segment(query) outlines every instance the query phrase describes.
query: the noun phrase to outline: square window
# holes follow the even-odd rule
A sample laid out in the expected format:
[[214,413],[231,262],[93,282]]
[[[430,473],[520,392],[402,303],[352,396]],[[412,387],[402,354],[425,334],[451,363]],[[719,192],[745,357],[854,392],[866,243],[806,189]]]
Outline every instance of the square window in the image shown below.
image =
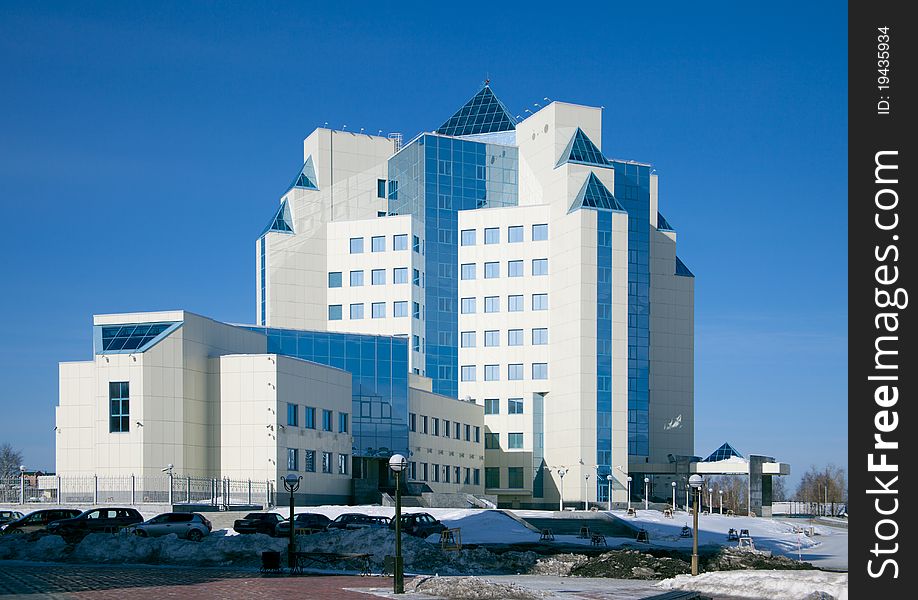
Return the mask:
[[499,262],[485,262],[485,279],[499,278],[500,276]]
[[393,317],[408,317],[408,301],[397,301],[393,303]]
[[[471,382],[472,381],[476,381],[476,365],[463,365],[461,368],[461,381]],[[447,429],[448,431],[448,424]]]
[[508,331],[508,346],[523,346],[523,329],[512,329]]
[[548,239],[548,224],[534,224],[532,227],[532,241],[542,241]]
[[499,365],[493,364],[491,365],[485,365],[485,381],[499,381]]
[[499,414],[499,399],[484,399],[484,414],[489,415],[494,415]]
[[328,320],[333,321],[342,320],[342,305],[328,305]]
[[491,297],[485,297],[485,313],[495,313],[500,311],[499,296],[493,296]]
[[523,261],[521,260],[508,261],[508,277],[524,277],[524,272]]
[[476,347],[476,331],[466,331],[461,333],[461,347],[466,348],[472,348]]
[[523,489],[523,467],[508,467],[508,489]]
[[500,467],[485,467],[485,488],[500,489]]
[[375,236],[371,238],[371,252],[385,252],[386,242],[385,236]]
[[509,398],[508,401],[508,414],[523,414],[523,398]]
[[508,433],[508,449],[523,449],[523,433]]
[[476,313],[476,298],[473,297],[469,298],[461,298],[461,314],[472,314]]
[[461,230],[461,246],[472,246],[476,245],[476,230],[474,229]]
[[364,285],[364,273],[361,269],[357,271],[350,271],[350,287],[359,287]]
[[403,267],[401,268],[393,268],[393,282],[396,284],[408,284],[408,267]]
[[485,449],[500,449],[499,438],[499,433],[485,432]]
[[532,379],[537,380],[543,380],[548,379],[548,367],[547,363],[532,363]]
[[350,304],[350,319],[355,320],[359,320],[364,318],[364,306],[362,303]]
[[548,258],[542,258],[540,259],[532,259],[532,275],[535,276],[548,275]]
[[508,380],[523,380],[523,364],[508,364]]
[[328,272],[328,288],[342,288],[342,272]]
[[371,304],[371,310],[372,318],[377,319],[386,317],[386,302],[376,302]]
[[363,242],[364,242],[363,238],[350,238],[350,254],[358,254],[363,253]]
[[532,294],[532,310],[548,310],[548,294]]
[[476,263],[467,263],[461,265],[460,273],[462,280],[472,280],[476,279]]
[[402,251],[408,249],[408,234],[397,234],[393,236],[393,251]]
[[489,330],[484,332],[484,342],[486,347],[498,347],[500,344],[499,331],[495,330]]
[[508,229],[508,243],[519,243],[524,241],[523,239],[524,235],[523,230],[523,226],[509,226]]
[[548,328],[534,328],[532,331],[532,345],[548,345]]
[[371,285],[385,285],[386,281],[386,269],[373,269],[371,272]]
[[500,239],[500,228],[485,228],[484,233],[484,244],[495,244],[499,243]]
[[522,312],[524,309],[523,295],[512,295],[508,297],[508,312]]

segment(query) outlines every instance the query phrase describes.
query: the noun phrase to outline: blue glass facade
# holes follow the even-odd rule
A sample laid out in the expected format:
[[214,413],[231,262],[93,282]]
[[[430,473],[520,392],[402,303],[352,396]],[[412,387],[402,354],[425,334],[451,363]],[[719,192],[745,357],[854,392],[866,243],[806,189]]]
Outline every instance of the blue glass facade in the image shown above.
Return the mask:
[[[596,463],[599,468],[598,473],[609,472],[611,468],[612,456],[612,295],[612,211],[599,210],[597,214],[597,310],[596,331],[597,337],[596,350],[597,392],[596,402],[597,422],[597,452]],[[598,491],[602,488],[601,481],[597,480]]]
[[518,149],[512,147],[424,134],[417,138],[389,160],[389,212],[396,214],[415,214],[423,225],[423,242],[421,249],[426,276],[426,286],[424,290],[426,353],[425,375],[433,379],[433,392],[453,397],[458,396],[458,306],[458,211],[497,206],[517,205]]
[[261,292],[260,301],[260,324],[264,326],[266,323],[266,267],[265,248],[266,242],[264,234],[259,240],[260,266],[260,288]]
[[396,452],[408,456],[408,338],[267,328],[249,328],[267,334],[267,352],[293,357],[346,370],[352,374],[352,413],[353,455],[367,457],[387,457]]

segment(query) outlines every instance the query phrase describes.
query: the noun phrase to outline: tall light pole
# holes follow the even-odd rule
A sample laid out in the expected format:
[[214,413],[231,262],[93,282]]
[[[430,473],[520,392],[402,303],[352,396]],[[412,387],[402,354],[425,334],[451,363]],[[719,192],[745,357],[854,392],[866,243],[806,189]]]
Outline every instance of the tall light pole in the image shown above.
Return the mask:
[[559,511],[564,511],[563,496],[563,479],[567,472],[566,468],[559,468],[558,472],[560,480],[560,494],[559,507]]
[[701,496],[701,490],[704,484],[703,477],[697,474],[693,474],[689,480],[689,484],[692,490],[693,496],[693,549],[691,565],[692,576],[698,576],[698,507]]
[[288,567],[292,569],[296,567],[296,555],[294,517],[294,493],[298,490],[302,476],[298,476],[290,472],[282,480],[285,490],[289,492],[290,498],[290,510],[289,514],[290,528],[290,537],[288,545]]
[[396,537],[394,579],[394,594],[404,594],[404,580],[403,559],[401,549],[401,504],[400,475],[408,465],[407,459],[403,455],[395,454],[389,460],[389,467],[395,475],[396,493],[395,518],[395,533]]
[[712,487],[708,487],[709,497],[709,513],[713,515],[713,489]]
[[25,504],[25,479],[24,481],[25,476],[26,466],[24,465],[19,465],[20,475],[20,504]]
[[650,480],[647,476],[644,479],[644,486],[645,510],[649,510],[649,484]]
[[608,511],[611,511],[612,497],[612,485],[613,477],[610,473],[606,477],[608,484]]
[[627,480],[627,509],[630,510],[631,508],[631,487],[632,477],[628,475]]
[[589,473],[588,473],[586,474],[585,475],[585,487],[584,506],[584,510],[588,510],[588,481],[590,477]]
[[723,515],[723,491],[722,489],[718,489],[719,497],[719,503],[720,515]]
[[672,508],[674,514],[676,510],[676,487],[677,485],[675,481],[671,481],[672,493]]

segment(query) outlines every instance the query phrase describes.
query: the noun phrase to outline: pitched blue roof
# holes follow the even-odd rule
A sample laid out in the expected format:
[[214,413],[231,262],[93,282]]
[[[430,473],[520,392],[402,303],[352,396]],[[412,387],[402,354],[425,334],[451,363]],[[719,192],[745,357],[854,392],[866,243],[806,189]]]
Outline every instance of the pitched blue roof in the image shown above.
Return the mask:
[[611,166],[611,162],[603,156],[601,152],[598,148],[582,130],[578,127],[562,154],[557,166],[567,162],[571,162],[596,166],[608,167]]
[[572,212],[580,208],[591,208],[603,210],[610,210],[625,211],[617,201],[614,196],[596,176],[592,171],[588,177],[583,186],[577,195],[569,211]]
[[725,442],[721,446],[701,462],[715,462],[728,459],[734,456],[741,458],[744,457],[734,449],[730,444]]
[[681,260],[677,255],[676,260],[675,271],[675,275],[683,276],[688,277],[694,277],[694,275],[688,268]]
[[307,158],[303,166],[298,174],[288,188],[288,189],[297,188],[315,190],[319,190],[316,183],[317,179],[313,162],[311,155],[307,157]]
[[671,226],[661,213],[658,212],[658,222],[657,229],[665,231],[674,231],[673,227]]
[[461,136],[515,130],[516,121],[492,91],[486,84],[482,89],[436,130],[440,134],[452,136]]
[[270,231],[293,233],[292,220],[289,207],[285,198],[281,203],[272,221],[263,233]]

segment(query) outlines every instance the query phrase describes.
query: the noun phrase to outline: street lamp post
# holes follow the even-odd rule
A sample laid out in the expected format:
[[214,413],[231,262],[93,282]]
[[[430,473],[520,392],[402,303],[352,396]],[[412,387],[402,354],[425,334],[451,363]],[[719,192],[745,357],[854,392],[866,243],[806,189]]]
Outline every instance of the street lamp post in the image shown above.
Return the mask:
[[608,510],[611,511],[612,495],[612,485],[613,477],[610,473],[606,477],[608,484]]
[[395,518],[395,533],[396,537],[394,577],[394,594],[404,594],[404,578],[403,559],[401,549],[401,502],[400,479],[401,472],[407,467],[408,463],[406,458],[402,455],[398,454],[394,454],[389,460],[389,467],[395,475],[396,493]]
[[650,480],[647,476],[644,479],[644,484],[645,510],[649,510],[649,484]]
[[19,465],[20,475],[20,504],[25,504],[25,477],[26,465]]
[[627,509],[630,510],[631,508],[631,487],[632,477],[628,475],[627,480]]
[[294,493],[298,490],[302,476],[298,476],[294,474],[290,473],[282,479],[285,490],[289,492],[290,496],[290,510],[289,514],[290,528],[290,537],[288,547],[288,567],[292,569],[296,567],[296,555],[294,517]]
[[709,513],[713,515],[713,488],[709,486],[708,490],[709,494]]
[[719,496],[719,505],[720,515],[723,515],[723,491],[724,490],[720,489],[718,490]]
[[559,507],[559,511],[564,511],[563,496],[563,479],[567,472],[566,468],[559,468],[558,472],[560,479],[560,494]]
[[590,477],[589,473],[588,473],[586,474],[585,475],[585,487],[584,506],[584,510],[588,510],[589,509],[588,504],[588,481]]
[[677,484],[674,480],[672,483],[671,481],[672,493],[672,509],[675,514],[676,508],[676,488]]
[[701,497],[701,491],[704,484],[703,477],[697,474],[693,474],[688,481],[692,489],[693,497],[693,549],[691,565],[692,576],[698,576],[698,507]]

